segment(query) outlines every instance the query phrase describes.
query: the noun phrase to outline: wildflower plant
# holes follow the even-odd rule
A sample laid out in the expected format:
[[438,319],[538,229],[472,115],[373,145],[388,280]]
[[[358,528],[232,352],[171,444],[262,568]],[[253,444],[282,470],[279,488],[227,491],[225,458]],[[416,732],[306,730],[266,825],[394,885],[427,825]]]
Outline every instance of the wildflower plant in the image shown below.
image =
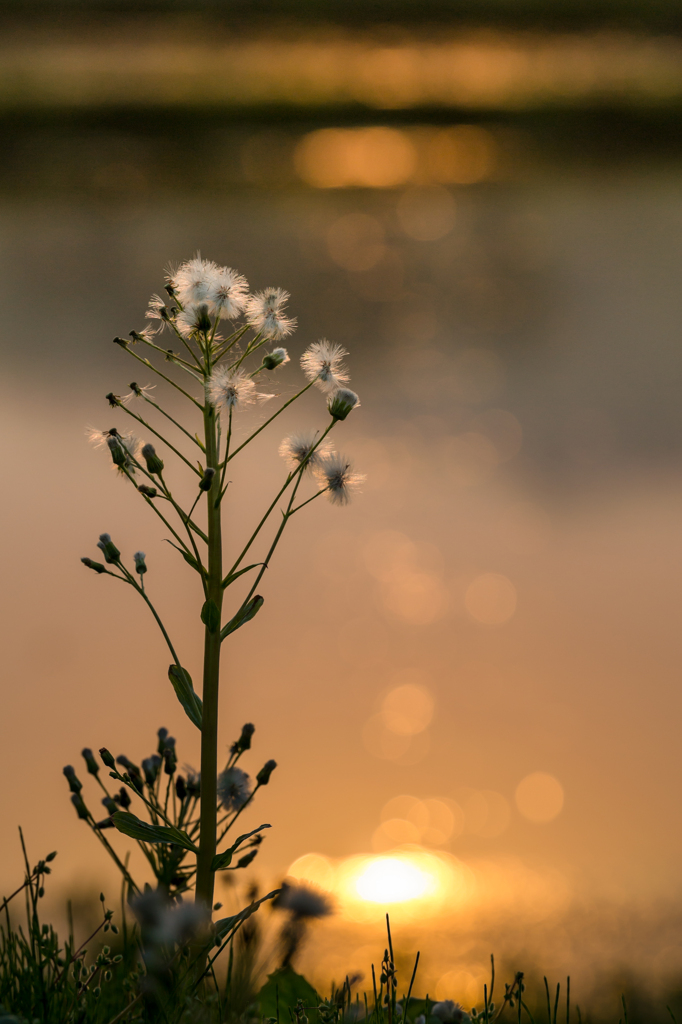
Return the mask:
[[[325,340],[311,344],[299,359],[305,380],[292,397],[278,401],[272,375],[291,358],[281,343],[297,325],[285,310],[290,295],[277,287],[250,294],[246,279],[236,271],[197,256],[167,273],[164,298],[153,295],[146,314],[148,326],[114,342],[147,373],[182,396],[189,418],[169,413],[151,381],[131,383],[127,395],[107,394],[110,409],[133,424],[130,433],[121,425],[90,432],[93,443],[108,453],[118,474],[163,524],[169,542],[199,579],[202,595],[197,614],[204,636],[201,694],[195,690],[192,674],[163,622],[149,581],[154,569],[143,550],[125,558],[108,532],[99,535],[99,558],[82,558],[85,567],[129,585],[153,615],[170,652],[169,680],[188,719],[201,733],[201,773],[178,773],[174,739],[161,729],[156,751],[138,765],[103,748],[99,754],[120,791],[103,784],[93,752],[83,750],[87,769],[103,790],[106,817],[98,821],[85,804],[79,779],[71,766],[64,770],[78,816],[87,820],[123,872],[131,893],[141,890],[104,833],[111,827],[138,841],[165,895],[177,900],[194,890],[195,903],[207,920],[213,904],[215,872],[248,864],[258,852],[262,827],[221,849],[228,832],[259,788],[267,784],[276,765],[269,760],[252,780],[237,762],[250,747],[253,725],[245,725],[222,773],[218,763],[219,700],[223,643],[258,614],[264,602],[260,587],[289,521],[310,503],[325,495],[332,503],[345,504],[364,479],[333,448],[331,433],[360,402],[349,388],[344,349]],[[244,454],[249,444],[312,388],[321,391],[323,422],[316,432],[291,434],[278,445],[286,467],[273,496],[233,562],[225,559],[223,515],[230,492],[229,465]],[[194,478],[197,494],[187,509],[177,496],[176,469]],[[251,407],[267,405],[265,419],[245,431],[242,419]],[[238,579],[247,589],[236,602],[231,596]],[[133,805],[145,814],[144,819],[130,809]],[[170,457],[177,468],[166,469]]]

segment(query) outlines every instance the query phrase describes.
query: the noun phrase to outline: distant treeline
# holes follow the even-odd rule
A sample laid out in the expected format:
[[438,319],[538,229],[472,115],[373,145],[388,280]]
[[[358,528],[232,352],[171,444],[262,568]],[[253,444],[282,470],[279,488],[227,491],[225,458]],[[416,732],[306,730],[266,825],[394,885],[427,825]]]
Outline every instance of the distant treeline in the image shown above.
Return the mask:
[[306,23],[332,23],[361,26],[399,22],[406,25],[439,23],[501,27],[538,27],[558,30],[601,27],[640,31],[682,32],[682,4],[677,0],[2,0],[0,16],[31,18],[42,12],[68,18],[70,12],[137,14],[143,12],[179,13],[183,12],[204,13],[214,21],[257,27],[272,22],[272,18],[299,19]]

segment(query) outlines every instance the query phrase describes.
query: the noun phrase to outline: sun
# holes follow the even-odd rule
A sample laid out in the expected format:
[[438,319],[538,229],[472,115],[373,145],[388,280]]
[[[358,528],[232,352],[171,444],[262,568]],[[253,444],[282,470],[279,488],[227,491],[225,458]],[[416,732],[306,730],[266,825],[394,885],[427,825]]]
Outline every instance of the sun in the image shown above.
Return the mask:
[[355,880],[354,887],[357,894],[365,901],[383,904],[405,902],[429,895],[436,889],[436,879],[411,860],[403,857],[391,856],[373,858],[369,860]]

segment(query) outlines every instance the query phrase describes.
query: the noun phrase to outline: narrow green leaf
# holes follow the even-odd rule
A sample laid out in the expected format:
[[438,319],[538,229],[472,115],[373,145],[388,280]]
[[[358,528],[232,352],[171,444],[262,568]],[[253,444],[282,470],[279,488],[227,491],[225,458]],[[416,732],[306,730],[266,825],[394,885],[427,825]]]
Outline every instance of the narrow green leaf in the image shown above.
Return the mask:
[[225,870],[231,863],[234,854],[243,842],[260,832],[266,828],[270,828],[271,824],[263,824],[249,833],[239,836],[232,846],[227,850],[216,855],[213,859],[211,867],[211,871]]
[[238,613],[221,629],[220,636],[221,641],[254,617],[258,613],[264,602],[264,597],[257,595],[239,609]]
[[183,831],[172,826],[156,826],[137,818],[133,813],[122,811],[116,811],[113,816],[113,821],[117,829],[122,833],[134,839],[150,843],[171,843],[182,847],[194,853],[198,852],[188,835]]
[[178,551],[189,565],[202,576],[206,576],[206,572],[200,565],[194,557],[176,544],[166,538],[167,543],[168,543]]
[[215,945],[219,946],[226,937],[238,926],[255,912],[256,912],[261,904],[278,896],[282,889],[276,889],[265,896],[254,902],[237,914],[227,918],[215,922]]
[[169,668],[168,673],[176,694],[188,717],[197,728],[201,730],[202,726],[203,706],[201,698],[194,692],[191,676],[185,669],[172,664]]
[[255,563],[239,570],[225,577],[222,582],[222,588],[225,589],[233,582],[243,574],[263,564],[264,563]]
[[220,612],[216,604],[212,599],[208,599],[203,605],[201,613],[201,620],[207,627],[210,633],[216,633],[220,628]]

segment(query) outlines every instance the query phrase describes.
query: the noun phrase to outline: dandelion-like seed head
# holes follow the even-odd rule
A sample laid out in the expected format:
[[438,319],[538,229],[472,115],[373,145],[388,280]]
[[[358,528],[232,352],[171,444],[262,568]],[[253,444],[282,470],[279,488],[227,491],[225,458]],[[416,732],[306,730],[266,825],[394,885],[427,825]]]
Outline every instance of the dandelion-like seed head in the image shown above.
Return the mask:
[[208,303],[205,302],[194,305],[187,305],[182,311],[178,313],[175,319],[175,323],[180,333],[187,337],[193,337],[200,333],[207,333],[211,331],[212,323],[210,318],[209,307]]
[[336,420],[344,420],[352,410],[360,405],[359,396],[354,392],[347,388],[340,388],[332,393],[328,401],[328,409],[332,417]]
[[253,791],[253,785],[249,775],[241,769],[235,766],[226,769],[218,775],[217,789],[218,797],[221,804],[226,811],[239,811],[249,799]]
[[285,315],[283,311],[290,296],[288,292],[280,288],[269,288],[248,297],[246,303],[246,320],[255,330],[270,340],[277,341],[291,334],[296,327],[296,320]]
[[164,299],[154,293],[150,298],[145,316],[148,319],[160,321],[159,329],[163,329],[169,317],[169,314]]
[[367,476],[354,472],[348,460],[339,454],[335,453],[321,460],[315,470],[318,486],[326,490],[330,501],[334,504],[347,505],[354,493],[358,492]]
[[291,884],[284,881],[280,895],[277,897],[275,906],[290,911],[294,917],[301,919],[309,918],[318,918],[329,916],[332,912],[332,907],[329,898],[323,893],[316,889],[304,884]]
[[433,1005],[431,1009],[431,1014],[436,1017],[444,1024],[468,1024],[470,1017],[460,1004],[450,1000],[444,1000]]
[[211,309],[222,319],[233,319],[237,317],[243,312],[248,296],[248,283],[246,278],[231,268],[214,266],[214,268],[207,276],[209,280],[209,286],[205,297]]
[[168,276],[169,283],[173,286],[175,295],[179,301],[184,306],[200,304],[206,302],[213,284],[220,269],[213,261],[201,259],[199,253],[195,257],[181,264],[175,272],[171,272]]
[[322,460],[329,457],[333,452],[333,444],[331,440],[325,439],[316,448],[317,438],[316,433],[292,435],[286,438],[280,444],[279,453],[290,469],[297,469],[307,458],[306,469],[314,469],[319,466]]
[[233,371],[224,366],[219,366],[213,372],[206,382],[206,393],[208,401],[215,407],[225,407],[229,409],[250,405],[256,401],[258,396],[255,383],[244,371],[240,370]]
[[314,381],[322,391],[329,394],[339,389],[350,381],[350,375],[341,360],[349,353],[341,345],[322,339],[310,345],[301,357],[301,368],[309,381]]

